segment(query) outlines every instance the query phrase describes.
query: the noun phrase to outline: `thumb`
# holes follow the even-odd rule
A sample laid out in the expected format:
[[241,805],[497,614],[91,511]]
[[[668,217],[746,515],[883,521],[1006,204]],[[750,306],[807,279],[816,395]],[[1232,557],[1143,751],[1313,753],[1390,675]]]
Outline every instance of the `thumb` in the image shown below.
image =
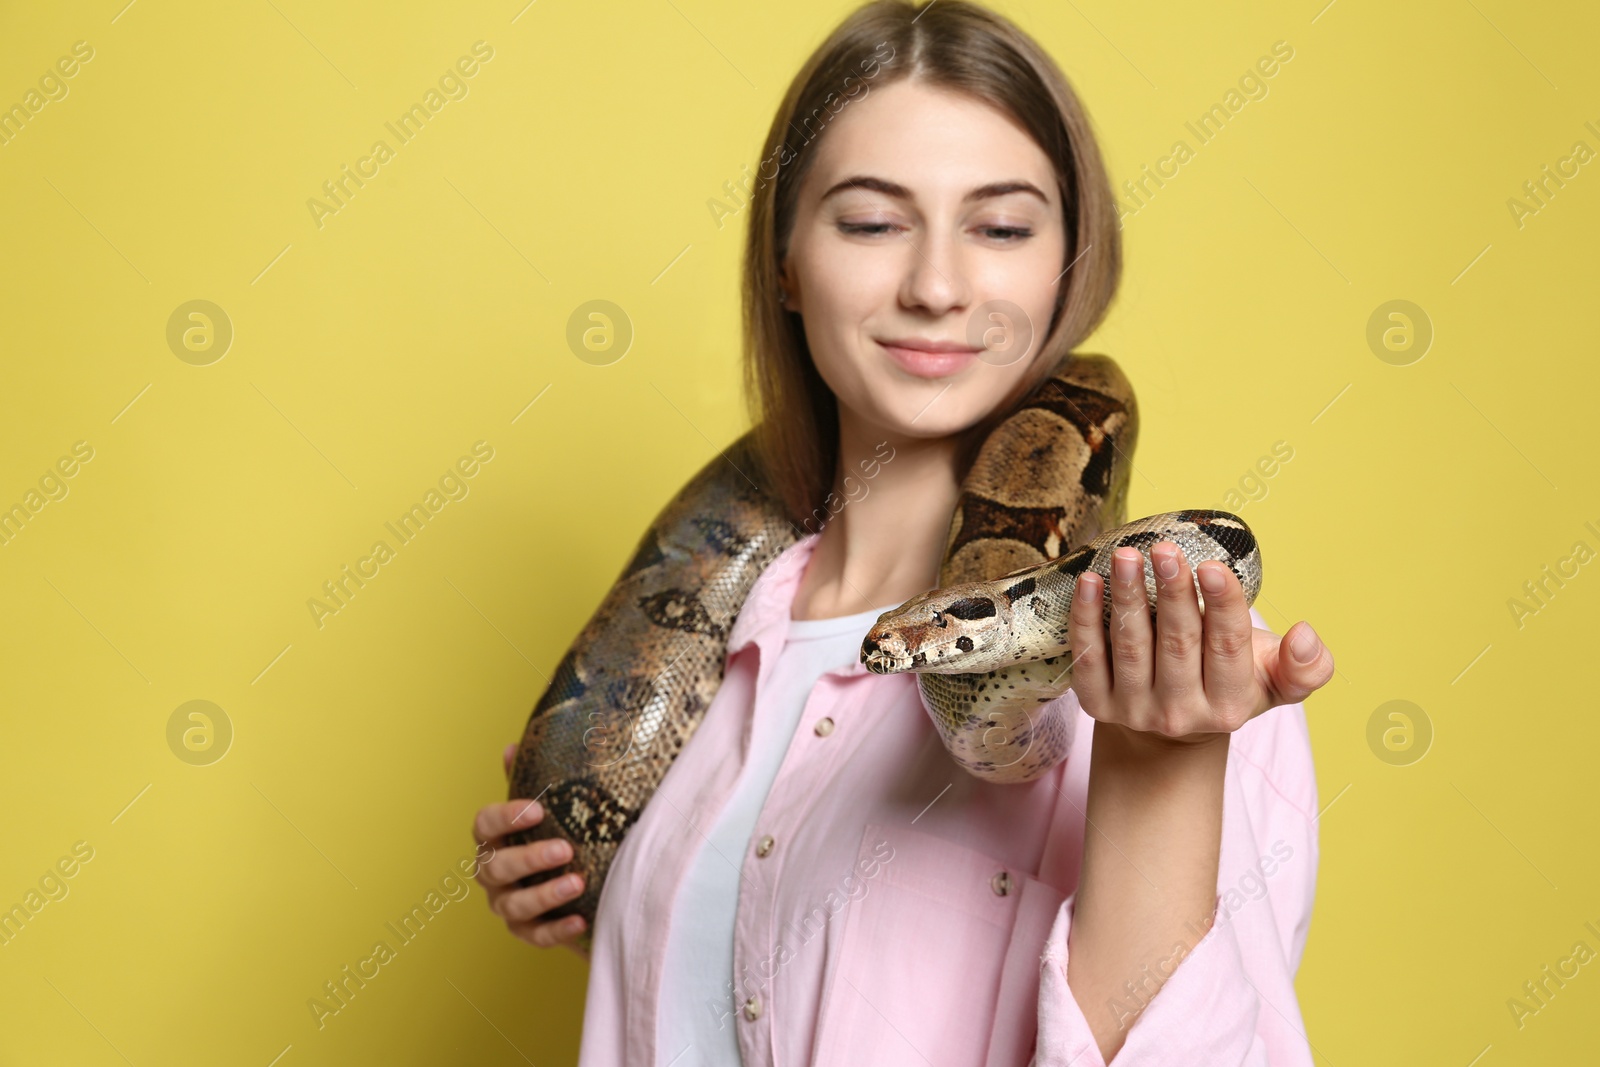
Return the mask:
[[1334,658],[1309,623],[1302,620],[1290,628],[1280,643],[1279,654],[1271,671],[1274,705],[1298,703],[1331,680],[1334,672]]
[[513,743],[508,745],[504,751],[503,756],[504,771],[507,777],[510,777],[514,758],[518,745]]

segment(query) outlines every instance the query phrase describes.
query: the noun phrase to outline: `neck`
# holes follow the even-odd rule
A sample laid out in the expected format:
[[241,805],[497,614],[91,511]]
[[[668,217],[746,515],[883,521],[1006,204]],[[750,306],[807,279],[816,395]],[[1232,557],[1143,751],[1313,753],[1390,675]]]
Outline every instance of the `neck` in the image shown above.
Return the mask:
[[892,434],[841,413],[839,462],[834,481],[835,502],[845,502],[823,529],[791,608],[795,619],[831,618],[876,608],[887,609],[936,586],[951,517],[960,491],[955,472],[958,437],[918,438]]

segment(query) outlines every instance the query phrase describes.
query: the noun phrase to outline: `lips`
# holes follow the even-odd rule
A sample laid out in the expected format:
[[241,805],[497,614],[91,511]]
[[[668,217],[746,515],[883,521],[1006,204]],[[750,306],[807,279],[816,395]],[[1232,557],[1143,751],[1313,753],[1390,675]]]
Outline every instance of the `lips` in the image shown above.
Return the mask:
[[897,365],[909,373],[919,377],[938,378],[956,374],[972,362],[983,349],[960,343],[910,338],[895,338],[876,341]]

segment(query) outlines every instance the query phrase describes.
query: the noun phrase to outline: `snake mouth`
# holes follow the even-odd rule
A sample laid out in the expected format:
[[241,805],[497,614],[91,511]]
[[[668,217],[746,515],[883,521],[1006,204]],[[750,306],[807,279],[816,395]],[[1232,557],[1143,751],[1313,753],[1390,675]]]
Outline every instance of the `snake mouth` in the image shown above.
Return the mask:
[[860,662],[865,665],[870,672],[877,674],[894,674],[905,670],[911,665],[909,656],[890,653],[883,648],[880,642],[869,635],[863,641],[860,651]]
[[[953,640],[931,643],[921,640],[909,640],[900,632],[890,631],[875,637],[869,634],[862,644],[860,660],[873,674],[894,674],[922,669],[931,673],[943,673],[936,668],[949,652],[961,656],[973,651],[975,644],[971,637],[962,634]],[[946,670],[950,673],[967,673],[972,667],[951,667]]]
[[880,654],[868,654],[864,650],[861,661],[871,673],[883,675],[899,674],[911,670],[920,665],[921,661],[906,657],[892,657]]

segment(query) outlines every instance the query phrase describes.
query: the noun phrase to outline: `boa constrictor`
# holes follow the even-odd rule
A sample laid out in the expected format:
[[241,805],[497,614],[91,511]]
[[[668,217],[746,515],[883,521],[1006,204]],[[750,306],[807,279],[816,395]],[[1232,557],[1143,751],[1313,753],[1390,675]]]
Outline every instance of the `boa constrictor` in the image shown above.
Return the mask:
[[[1071,654],[1065,628],[1076,576],[1087,568],[1107,575],[1113,549],[1128,544],[1144,554],[1147,592],[1155,602],[1149,547],[1166,538],[1177,543],[1192,564],[1217,558],[1231,565],[1252,602],[1260,585],[1260,553],[1246,524],[1226,512],[1185,510],[1123,524],[1138,423],[1132,388],[1115,363],[1103,355],[1072,355],[985,439],[961,488],[937,588],[882,616],[861,647],[862,662],[879,674],[913,670],[936,726],[955,759],[972,773],[993,781],[1030,781],[1063,759],[1071,737],[1063,708],[1044,707],[1070,685]],[[584,893],[541,918],[581,914],[592,928],[604,879],[624,837],[699,724],[722,681],[728,633],[758,575],[801,535],[759,486],[752,436],[746,435],[700,471],[658,514],[624,570],[560,662],[528,722],[512,771],[510,796],[538,799],[548,815],[539,824],[507,837],[510,845],[559,835],[574,846],[569,864],[522,879],[529,886],[572,870],[584,875]]]

